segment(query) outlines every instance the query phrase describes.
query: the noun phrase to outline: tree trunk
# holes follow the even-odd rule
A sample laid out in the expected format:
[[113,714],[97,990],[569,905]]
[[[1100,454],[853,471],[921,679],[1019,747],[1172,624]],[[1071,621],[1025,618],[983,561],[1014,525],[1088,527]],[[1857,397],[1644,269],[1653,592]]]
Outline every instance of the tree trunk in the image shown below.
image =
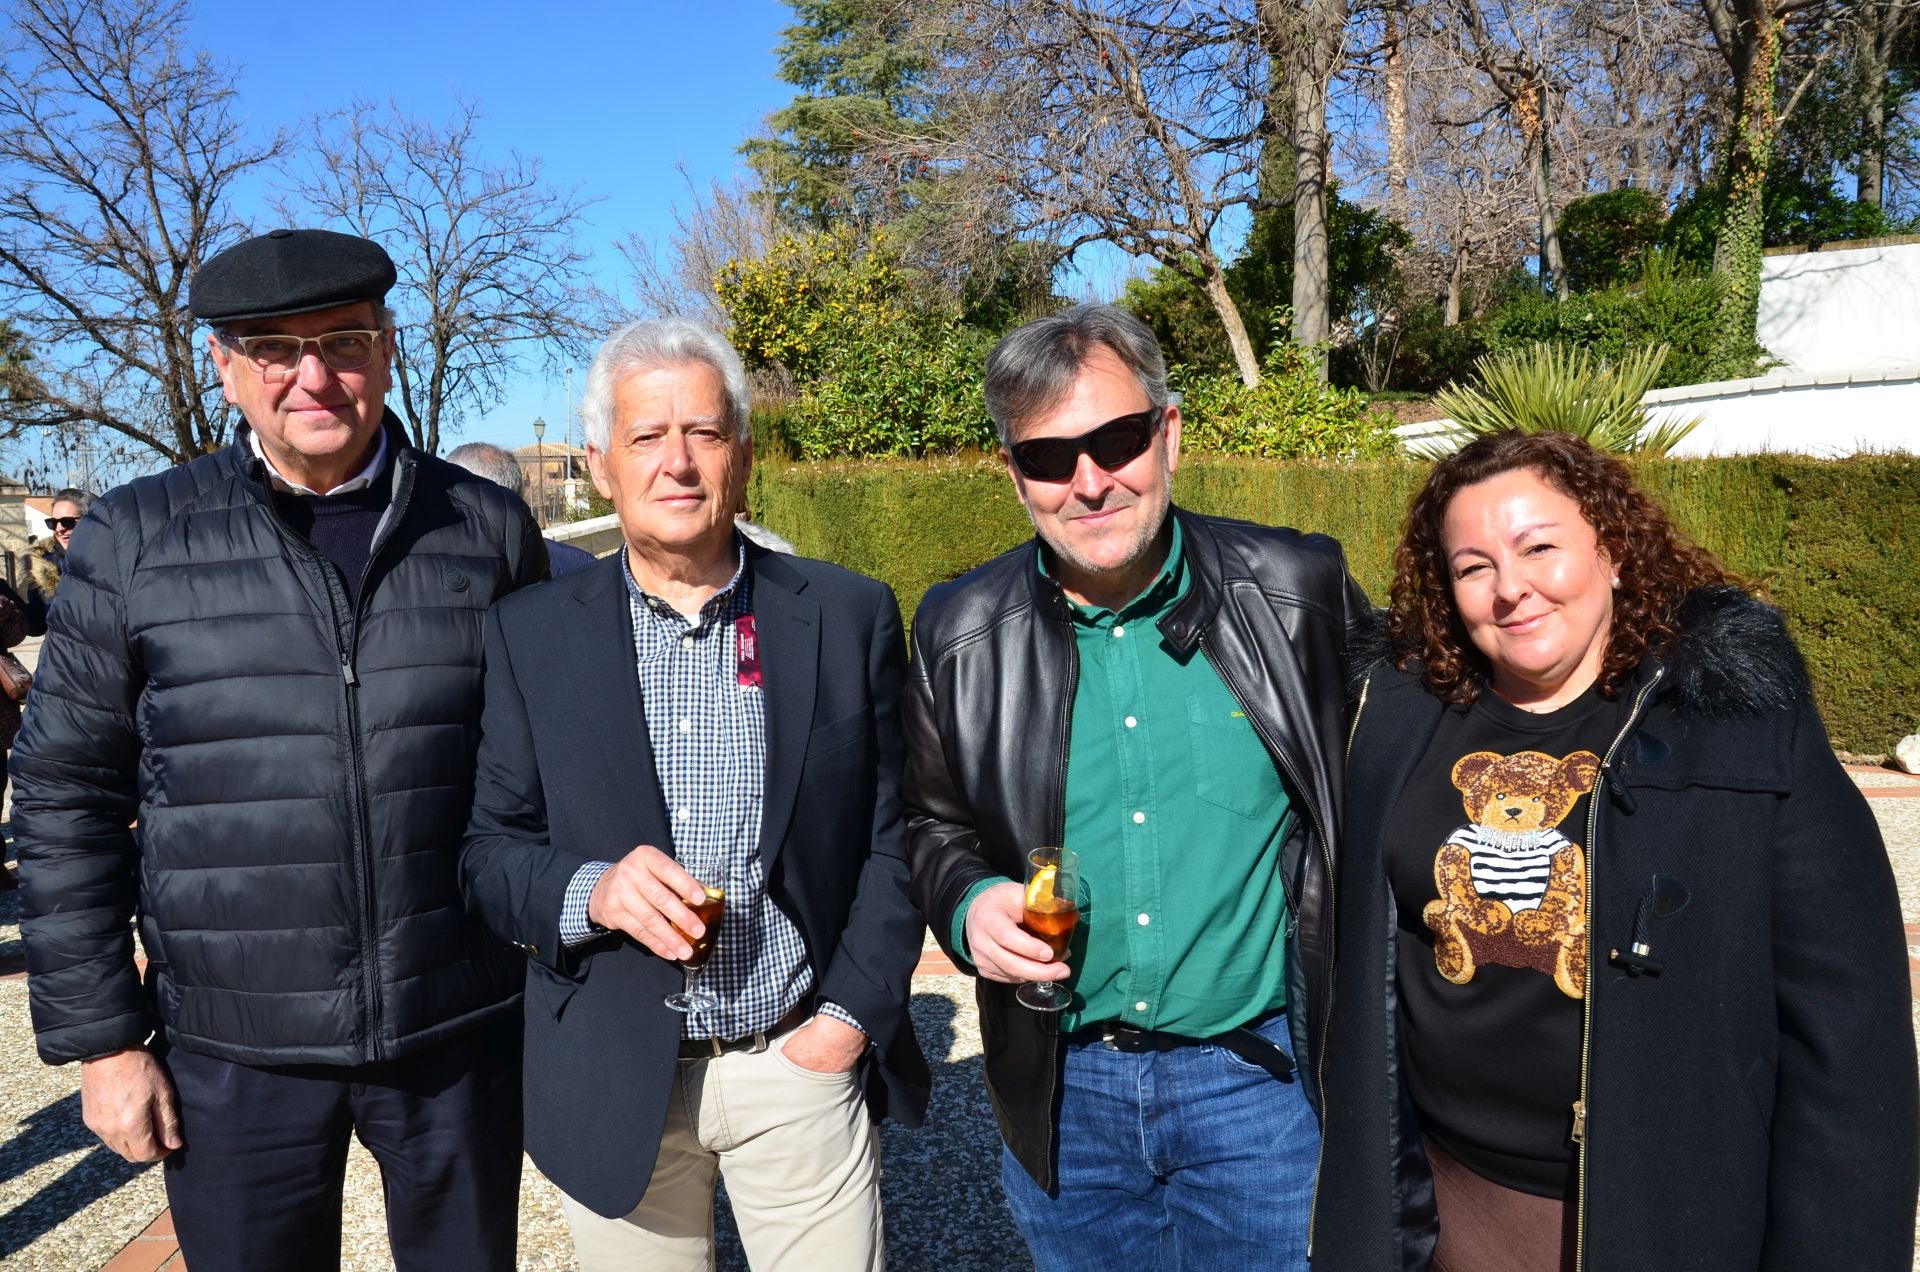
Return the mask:
[[1885,98],[1892,44],[1901,12],[1889,5],[1876,16],[1864,20],[1859,31],[1861,138],[1856,170],[1858,201],[1876,207],[1883,206],[1884,162],[1887,146]]
[[[1326,190],[1328,155],[1326,111],[1334,62],[1341,48],[1348,11],[1347,0],[1309,0],[1303,25],[1296,31],[1291,69],[1293,101],[1295,185],[1294,200],[1293,340],[1302,345],[1322,345],[1329,337],[1331,326],[1329,295]],[[1328,370],[1325,353],[1318,358],[1318,372],[1324,381]]]
[[1716,245],[1713,268],[1725,287],[1717,321],[1715,366],[1722,379],[1752,376],[1757,343],[1757,316],[1764,241],[1763,193],[1775,146],[1777,126],[1773,97],[1782,35],[1781,23],[1768,5],[1760,5],[1758,16],[1743,23],[1742,37],[1751,43],[1744,76],[1735,84],[1738,94],[1728,162],[1728,201]]
[[1388,3],[1383,14],[1385,58],[1384,110],[1387,147],[1387,178],[1386,211],[1389,218],[1403,226],[1407,221],[1408,185],[1411,172],[1410,147],[1408,136],[1408,74],[1402,42],[1400,3]]
[[1227,337],[1237,370],[1244,385],[1252,387],[1259,385],[1261,375],[1260,366],[1238,308],[1228,291],[1224,271],[1217,257],[1210,253],[1201,264],[1204,271],[1202,290],[1219,317]]
[[1538,214],[1539,245],[1542,279],[1548,283],[1555,300],[1565,300],[1568,290],[1565,265],[1559,235],[1551,181],[1551,91],[1543,80],[1537,80],[1530,88],[1536,104],[1534,135],[1529,138],[1529,167]]
[[1568,289],[1565,264],[1558,231],[1557,216],[1551,190],[1549,142],[1544,129],[1530,155],[1530,168],[1537,207],[1543,280],[1549,283],[1552,294],[1558,300],[1565,300]]
[[1458,325],[1460,321],[1465,277],[1468,255],[1464,245],[1455,249],[1449,274],[1444,315],[1444,325],[1450,327]]

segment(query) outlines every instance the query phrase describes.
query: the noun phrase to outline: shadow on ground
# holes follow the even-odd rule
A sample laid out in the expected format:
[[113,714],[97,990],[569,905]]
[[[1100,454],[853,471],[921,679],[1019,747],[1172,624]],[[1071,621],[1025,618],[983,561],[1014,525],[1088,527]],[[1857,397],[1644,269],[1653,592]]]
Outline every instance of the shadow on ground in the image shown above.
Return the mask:
[[56,1159],[79,1150],[89,1150],[68,1169],[11,1210],[0,1215],[0,1257],[16,1252],[148,1169],[148,1164],[130,1164],[103,1146],[81,1121],[79,1094],[75,1092],[48,1105],[23,1120],[0,1149],[0,1182],[11,1180]]
[[[888,1122],[882,1129],[882,1191],[887,1231],[889,1269],[899,1272],[1009,1272],[1032,1267],[1024,1246],[1013,1228],[999,1181],[1001,1142],[986,1095],[980,1055],[954,1058],[955,1003],[939,995],[920,993],[911,1000],[912,1018],[933,1074],[932,1098],[927,1118],[928,1129],[909,1131]],[[723,1187],[715,1207],[718,1272],[748,1272]]]

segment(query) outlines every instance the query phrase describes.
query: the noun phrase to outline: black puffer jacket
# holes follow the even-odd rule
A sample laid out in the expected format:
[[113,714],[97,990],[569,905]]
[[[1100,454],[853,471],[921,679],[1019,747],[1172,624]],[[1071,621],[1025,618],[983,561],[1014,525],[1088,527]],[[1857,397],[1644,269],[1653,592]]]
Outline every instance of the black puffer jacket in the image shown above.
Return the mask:
[[[1681,612],[1682,635],[1661,659],[1647,659],[1623,694],[1624,721],[1594,791],[1587,872],[1589,953],[1580,1214],[1582,1268],[1904,1272],[1911,1266],[1920,1142],[1914,1042],[1898,895],[1874,816],[1831,752],[1798,656],[1775,611],[1729,588],[1695,593]],[[1335,1001],[1327,1051],[1323,1161],[1312,1255],[1316,1272],[1408,1272],[1428,1266],[1435,1221],[1430,1177],[1401,1074],[1395,996],[1396,909],[1384,868],[1385,836],[1393,808],[1444,710],[1417,675],[1380,663],[1367,679],[1351,746]],[[1653,971],[1632,950],[1656,873],[1686,904],[1644,925]]]
[[[913,664],[901,711],[908,745],[905,791],[913,895],[939,943],[963,966],[969,965],[949,944],[955,910],[970,887],[980,879],[1021,878],[1025,848],[1059,841],[1064,825],[1068,740],[1078,669],[1069,606],[1058,585],[1038,571],[1032,541],[926,594],[913,628]],[[1250,717],[1261,739],[1306,807],[1282,849],[1290,928],[1288,992],[1294,1053],[1304,1061],[1309,1097],[1328,996],[1333,915],[1331,870],[1338,851],[1341,757],[1345,720],[1342,653],[1371,611],[1331,538],[1178,511],[1192,581],[1184,598],[1157,626],[1164,640],[1182,651],[1201,650]],[[985,1050],[986,1084],[1003,1137],[1019,1163],[1046,1188],[1054,1182],[1058,1079],[1064,1061],[1055,1016],[1015,1005],[1015,985],[976,981]]]
[[[158,1026],[179,1047],[248,1064],[356,1063],[405,1054],[509,1009],[520,982],[517,962],[464,913],[455,862],[470,803],[480,710],[483,617],[491,601],[545,574],[547,554],[525,507],[501,489],[408,447],[390,414],[392,503],[377,532],[356,616],[338,573],[276,516],[247,437],[216,454],[114,490],[97,502],[73,540],[28,713],[12,759],[33,1021],[41,1057],[53,1064],[99,1055],[145,1040]],[[137,980],[129,921],[137,914],[151,968],[145,989]]]

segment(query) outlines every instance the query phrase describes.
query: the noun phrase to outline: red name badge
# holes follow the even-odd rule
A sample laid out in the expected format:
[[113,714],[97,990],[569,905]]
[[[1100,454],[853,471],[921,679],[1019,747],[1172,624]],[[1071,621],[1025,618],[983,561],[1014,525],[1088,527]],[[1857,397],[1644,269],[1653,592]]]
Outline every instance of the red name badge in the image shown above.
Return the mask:
[[757,643],[757,636],[754,616],[747,615],[736,619],[737,682],[740,687],[758,689],[762,687],[762,675]]

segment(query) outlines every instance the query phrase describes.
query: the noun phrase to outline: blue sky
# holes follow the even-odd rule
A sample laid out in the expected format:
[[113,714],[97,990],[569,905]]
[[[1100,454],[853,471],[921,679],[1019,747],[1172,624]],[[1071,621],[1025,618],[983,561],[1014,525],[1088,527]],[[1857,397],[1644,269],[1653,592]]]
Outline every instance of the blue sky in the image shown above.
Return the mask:
[[[485,116],[483,137],[487,153],[538,156],[550,182],[604,198],[590,210],[588,239],[611,283],[619,275],[611,244],[631,229],[653,237],[669,227],[671,205],[686,194],[674,165],[683,162],[699,186],[738,168],[737,145],[795,92],[776,78],[775,49],[793,11],[777,0],[711,0],[696,4],[582,2],[544,7],[496,0],[399,0],[323,8],[196,0],[192,32],[195,42],[239,70],[240,110],[263,130],[361,99],[394,100],[409,113],[445,119],[457,95],[475,101]],[[536,370],[496,409],[468,421],[457,440],[487,440],[510,446],[530,444],[534,416],[546,417],[550,440],[560,438],[567,410],[564,377],[543,378]],[[265,224],[271,213],[255,206],[244,210]]]

